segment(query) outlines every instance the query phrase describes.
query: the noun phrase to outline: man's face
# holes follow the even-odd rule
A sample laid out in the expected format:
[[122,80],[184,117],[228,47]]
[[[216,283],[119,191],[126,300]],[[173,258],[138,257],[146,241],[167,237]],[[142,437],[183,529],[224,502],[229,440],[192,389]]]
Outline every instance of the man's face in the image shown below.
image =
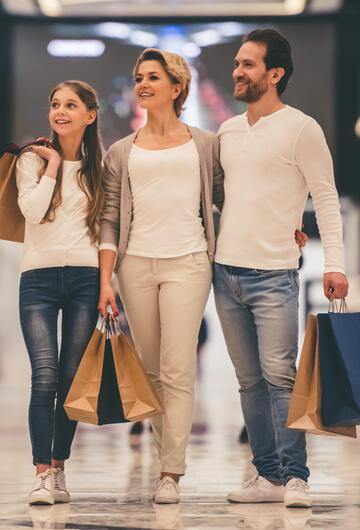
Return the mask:
[[270,85],[269,80],[269,71],[266,70],[264,59],[266,52],[266,45],[256,42],[250,41],[243,44],[240,48],[235,58],[234,63],[233,77],[234,83],[234,97],[239,100],[249,103],[253,103],[259,100],[268,89]]

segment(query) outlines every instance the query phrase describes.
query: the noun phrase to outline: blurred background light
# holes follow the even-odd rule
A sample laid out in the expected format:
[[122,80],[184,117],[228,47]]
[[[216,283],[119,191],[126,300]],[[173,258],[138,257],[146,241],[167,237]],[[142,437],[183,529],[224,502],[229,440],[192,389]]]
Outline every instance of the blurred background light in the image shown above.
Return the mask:
[[360,118],[359,116],[355,124],[355,132],[356,136],[360,138]]
[[131,32],[130,37],[130,41],[134,44],[139,46],[148,47],[155,47],[158,41],[158,36],[153,33],[145,31],[140,30],[136,30]]
[[57,57],[99,57],[105,52],[105,43],[99,40],[67,40],[57,39],[49,42],[47,49],[49,55]]
[[106,37],[111,38],[125,39],[129,37],[130,31],[129,25],[121,23],[115,22],[106,22],[100,23],[95,25],[94,29],[96,34]]
[[203,47],[216,44],[220,42],[221,41],[221,37],[219,31],[216,29],[210,29],[202,31],[193,34],[193,39],[197,45]]
[[183,46],[182,50],[184,55],[188,58],[193,58],[198,57],[201,53],[201,49],[196,43],[192,42],[186,42]]

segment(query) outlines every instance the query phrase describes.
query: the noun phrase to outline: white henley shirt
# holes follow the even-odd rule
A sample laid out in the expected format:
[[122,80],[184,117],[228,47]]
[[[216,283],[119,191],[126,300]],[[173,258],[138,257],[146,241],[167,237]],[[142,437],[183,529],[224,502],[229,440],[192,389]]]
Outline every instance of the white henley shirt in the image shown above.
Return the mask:
[[297,269],[300,252],[294,238],[295,229],[301,229],[302,218],[309,191],[312,197],[325,257],[325,272],[344,272],[342,228],[338,196],[335,186],[332,159],[322,129],[314,119],[288,105],[279,110],[258,120],[253,126],[249,125],[246,113],[227,120],[219,129],[221,163],[225,173],[225,201],[221,216],[215,261],[222,264],[267,270],[278,269]]

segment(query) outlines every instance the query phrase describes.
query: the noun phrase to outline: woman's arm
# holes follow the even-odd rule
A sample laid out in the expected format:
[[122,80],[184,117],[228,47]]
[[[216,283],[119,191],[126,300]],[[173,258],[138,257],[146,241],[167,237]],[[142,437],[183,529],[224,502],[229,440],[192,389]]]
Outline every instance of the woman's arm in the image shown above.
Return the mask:
[[104,165],[102,177],[102,182],[104,193],[104,198],[103,205],[100,216],[100,248],[103,243],[114,245],[118,249],[120,232],[120,213],[121,191],[121,157],[117,156],[117,150],[110,148],[104,160]]
[[116,318],[119,314],[119,310],[116,305],[114,292],[111,286],[111,279],[115,261],[116,253],[114,250],[107,249],[103,249],[99,251],[100,274],[100,294],[99,298],[98,309],[103,317],[106,317],[107,311],[107,306],[110,304],[112,312]]
[[99,253],[100,275],[100,293],[98,309],[104,318],[107,312],[107,306],[110,304],[113,315],[118,317],[119,311],[115,302],[115,296],[111,284],[111,279],[119,243],[120,227],[121,176],[121,160],[116,158],[116,150],[111,147],[104,160],[104,166],[103,170],[102,181],[104,192],[104,200],[102,210],[100,216],[100,240]]

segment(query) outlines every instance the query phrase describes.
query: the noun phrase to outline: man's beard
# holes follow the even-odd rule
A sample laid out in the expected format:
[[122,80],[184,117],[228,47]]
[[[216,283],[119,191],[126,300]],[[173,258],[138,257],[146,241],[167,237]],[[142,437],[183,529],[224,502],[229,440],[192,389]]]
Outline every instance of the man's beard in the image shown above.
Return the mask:
[[237,95],[236,90],[235,86],[234,98],[238,100],[243,101],[247,103],[253,103],[258,101],[267,90],[266,77],[266,73],[258,82],[254,83],[249,82],[247,88],[241,95]]

